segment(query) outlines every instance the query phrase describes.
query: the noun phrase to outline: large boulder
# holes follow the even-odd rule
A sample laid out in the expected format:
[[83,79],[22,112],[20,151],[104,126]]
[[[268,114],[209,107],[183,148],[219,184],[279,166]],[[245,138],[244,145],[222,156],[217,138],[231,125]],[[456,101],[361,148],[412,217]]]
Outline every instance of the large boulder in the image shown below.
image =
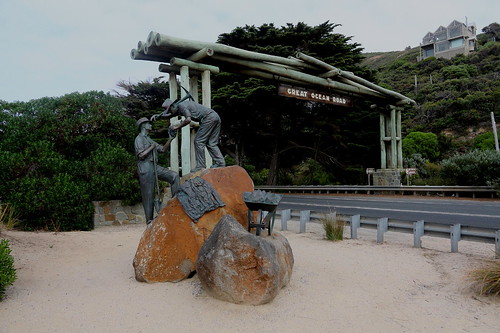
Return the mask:
[[218,221],[226,214],[231,214],[243,226],[247,226],[247,214],[248,210],[243,200],[243,192],[253,191],[253,183],[247,172],[239,166],[232,166],[223,168],[205,169],[189,176],[192,178],[198,176],[202,178],[212,185],[225,205],[221,207],[206,213],[195,222],[187,215],[177,197],[172,198],[161,211],[157,218],[146,228],[139,243],[133,262],[136,280],[144,282],[176,282],[184,279],[193,274],[196,268],[196,261],[199,250],[204,242],[208,238]]
[[277,232],[270,235],[256,236],[245,229],[232,217],[226,214],[217,225],[210,236],[201,247],[196,264],[197,274],[205,291],[213,297],[226,301],[239,304],[258,305],[268,303],[276,297],[280,289],[288,284],[291,277],[294,260],[292,250],[286,238]]

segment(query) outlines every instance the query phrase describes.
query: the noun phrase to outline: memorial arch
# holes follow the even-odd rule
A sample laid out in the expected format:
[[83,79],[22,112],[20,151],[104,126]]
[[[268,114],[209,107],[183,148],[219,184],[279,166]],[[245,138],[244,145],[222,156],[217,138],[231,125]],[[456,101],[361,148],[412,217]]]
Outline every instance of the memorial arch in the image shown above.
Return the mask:
[[[222,72],[236,73],[276,81],[279,85],[278,93],[284,96],[351,107],[352,99],[359,98],[373,102],[372,108],[380,113],[380,168],[376,171],[379,181],[373,181],[382,185],[399,185],[399,175],[403,167],[402,150],[401,111],[407,106],[412,106],[416,104],[413,100],[399,93],[386,89],[346,71],[337,68],[320,60],[300,52],[287,58],[250,51],[216,43],[208,43],[178,38],[151,31],[145,41],[139,41],[137,47],[131,50],[131,59],[159,62],[158,70],[169,75],[170,100],[185,97],[188,93],[179,87],[178,76],[182,87],[187,89],[194,98],[198,98],[200,90],[202,100],[197,102],[211,108],[211,74]],[[184,126],[182,130],[180,146],[180,164],[179,160],[179,143],[177,138],[171,143],[171,169],[182,174],[186,174],[181,170],[190,170],[194,162],[192,143],[194,134],[190,126]],[[207,166],[212,163],[207,155]]]

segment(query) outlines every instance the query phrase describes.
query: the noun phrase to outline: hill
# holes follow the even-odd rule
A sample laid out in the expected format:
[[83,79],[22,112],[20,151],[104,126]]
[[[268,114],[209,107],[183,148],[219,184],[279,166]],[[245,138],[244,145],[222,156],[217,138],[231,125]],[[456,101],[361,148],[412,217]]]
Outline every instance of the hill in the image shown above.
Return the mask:
[[389,65],[395,61],[401,58],[410,58],[414,55],[416,60],[419,52],[419,48],[413,48],[408,50],[402,51],[378,52],[372,52],[363,54],[365,58],[364,59],[361,64],[371,69],[376,70],[383,68]]
[[487,42],[476,51],[467,56],[461,55],[455,57],[450,60],[431,57],[418,62],[419,47],[398,52],[388,52],[366,53],[362,64],[370,69],[375,73],[376,81],[379,85],[401,93],[413,99],[418,103],[418,107],[406,109],[403,115],[403,130],[405,135],[413,131],[432,132],[438,136],[442,157],[450,156],[457,152],[465,152],[478,145],[478,140],[485,135],[493,136],[491,124],[491,112],[500,113],[500,42]]

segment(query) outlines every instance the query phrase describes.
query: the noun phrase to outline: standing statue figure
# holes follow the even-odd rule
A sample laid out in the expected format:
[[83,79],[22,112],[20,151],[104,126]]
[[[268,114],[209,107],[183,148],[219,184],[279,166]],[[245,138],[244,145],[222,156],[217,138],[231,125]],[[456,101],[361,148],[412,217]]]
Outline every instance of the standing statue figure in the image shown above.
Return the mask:
[[170,145],[173,137],[169,138],[165,145],[161,145],[152,140],[149,136],[149,132],[152,128],[152,124],[148,118],[143,117],[136,122],[140,132],[135,139],[135,150],[138,161],[138,171],[143,204],[147,225],[153,220],[154,198],[155,185],[159,189],[158,179],[168,181],[171,185],[171,192],[172,198],[177,192],[180,185],[179,177],[177,173],[167,169],[158,165],[158,152],[165,152]]
[[221,121],[219,116],[214,110],[193,101],[185,101],[181,103],[177,103],[167,98],[161,106],[166,109],[158,117],[170,118],[174,116],[183,116],[186,118],[179,123],[170,125],[169,131],[175,131],[187,125],[192,121],[199,122],[199,127],[194,139],[194,144],[196,163],[196,167],[190,171],[195,172],[200,170],[206,168],[206,161],[204,148],[206,147],[213,160],[213,164],[212,168],[225,167],[225,160],[218,146],[221,127]]

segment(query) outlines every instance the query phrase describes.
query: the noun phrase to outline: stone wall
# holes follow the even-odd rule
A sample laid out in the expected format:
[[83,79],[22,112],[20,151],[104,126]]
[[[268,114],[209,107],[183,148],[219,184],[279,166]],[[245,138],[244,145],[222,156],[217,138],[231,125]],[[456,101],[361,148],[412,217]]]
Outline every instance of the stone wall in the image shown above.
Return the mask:
[[133,206],[124,206],[120,200],[112,200],[110,201],[94,201],[93,203],[95,208],[94,217],[94,225],[96,226],[120,225],[134,223],[145,223],[145,217],[142,202]]
[[378,186],[400,186],[401,184],[401,175],[402,169],[379,169],[374,172],[373,177],[373,185]]

